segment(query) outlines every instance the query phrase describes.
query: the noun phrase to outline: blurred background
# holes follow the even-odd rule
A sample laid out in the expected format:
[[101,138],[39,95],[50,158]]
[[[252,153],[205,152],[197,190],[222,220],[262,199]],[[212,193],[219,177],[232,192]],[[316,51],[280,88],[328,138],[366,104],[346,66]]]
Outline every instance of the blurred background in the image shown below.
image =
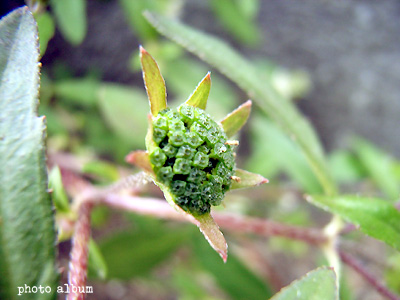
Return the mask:
[[[217,71],[157,33],[141,15],[144,10],[154,11],[221,38],[259,67],[260,71],[279,93],[293,100],[314,126],[328,153],[331,172],[343,191],[398,198],[400,177],[400,133],[399,129],[400,103],[400,2],[396,0],[293,1],[225,0],[198,1],[194,0],[103,0],[35,1],[27,1],[35,13],[39,28],[42,69],[39,113],[47,116],[48,126],[48,148],[50,153],[67,153],[80,163],[83,172],[98,184],[107,184],[119,178],[126,154],[133,149],[145,149],[144,138],[147,128],[148,101],[143,86],[138,57],[138,46],[143,45],[158,62],[167,86],[169,104],[180,103],[188,97],[197,84],[209,70],[213,73],[208,112],[218,119],[248,99],[246,94]],[[245,299],[263,299],[323,261],[322,254],[302,243],[273,238],[266,241],[247,236],[229,235],[231,269],[224,268],[193,227],[100,209],[93,214],[94,236],[101,259],[93,263],[92,278],[107,278],[102,284],[94,279],[95,299],[129,299],[133,292],[136,299]],[[302,199],[302,193],[319,193],[321,188],[304,159],[291,142],[275,125],[255,108],[249,122],[241,134],[238,161],[239,166],[268,177],[271,181],[270,186],[226,196],[226,210],[306,226],[322,226],[329,220],[329,216],[307,205]],[[357,235],[351,243],[362,238],[372,253],[388,253],[380,264],[391,264],[381,274],[392,288],[399,290],[400,258],[381,245]],[[376,293],[361,287],[366,284],[350,275],[351,283],[344,284],[343,299],[380,299]],[[6,0],[0,3],[0,15],[27,3],[23,1]],[[60,260],[65,264],[68,258],[69,242],[60,243]],[[144,194],[160,195],[155,188],[149,186]],[[237,289],[237,285],[248,286],[250,291]],[[149,254],[149,248],[159,250]],[[138,278],[126,284],[131,277]]]

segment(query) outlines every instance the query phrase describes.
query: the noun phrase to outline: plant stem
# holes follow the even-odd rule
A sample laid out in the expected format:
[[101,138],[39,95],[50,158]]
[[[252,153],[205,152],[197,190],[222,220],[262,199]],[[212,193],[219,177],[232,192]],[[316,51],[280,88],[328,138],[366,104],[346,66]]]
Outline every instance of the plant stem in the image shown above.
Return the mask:
[[358,273],[369,283],[376,289],[378,293],[379,293],[386,298],[392,300],[400,300],[400,297],[392,292],[382,283],[369,272],[357,259],[352,256],[351,255],[339,250],[339,254],[343,262],[350,266],[352,268]]
[[72,241],[72,248],[70,256],[69,271],[69,286],[70,292],[65,299],[69,300],[84,300],[86,294],[79,291],[79,287],[85,289],[86,284],[88,255],[88,245],[90,237],[90,216],[93,205],[91,202],[85,201],[87,202],[82,202],[78,210],[78,218],[75,225],[75,230]]
[[[240,215],[214,212],[213,217],[220,227],[236,232],[245,233],[251,233],[267,237],[272,236],[279,236],[302,241],[312,245],[319,245],[326,242],[327,238],[321,230],[309,228],[304,228],[287,225],[269,220],[257,218],[238,216]],[[161,199],[136,197],[127,195],[107,194],[99,200],[102,204],[146,215],[149,215],[165,219],[171,219],[181,221],[188,221],[192,222],[194,221],[177,212],[165,201]]]

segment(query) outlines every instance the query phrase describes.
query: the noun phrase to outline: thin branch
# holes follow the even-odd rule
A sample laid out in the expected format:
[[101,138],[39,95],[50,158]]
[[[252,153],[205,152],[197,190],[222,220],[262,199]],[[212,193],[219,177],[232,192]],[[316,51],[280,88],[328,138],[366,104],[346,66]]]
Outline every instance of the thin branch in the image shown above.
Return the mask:
[[[279,236],[302,241],[314,245],[325,243],[327,239],[321,230],[309,228],[305,228],[297,227],[259,218],[245,217],[233,214],[214,212],[213,217],[220,227],[238,233],[250,233],[266,237],[275,236]],[[154,216],[159,218],[193,222],[192,220],[177,212],[164,200],[152,198],[146,198],[114,194],[107,194],[97,200],[101,203],[114,207],[146,215]]]
[[89,202],[82,202],[78,210],[78,218],[75,225],[75,230],[72,241],[72,248],[70,256],[69,271],[69,288],[70,292],[65,299],[69,300],[84,300],[86,294],[84,293],[86,284],[87,272],[88,250],[88,245],[90,237],[90,216],[93,204]]
[[392,292],[381,282],[370,273],[356,258],[340,250],[339,249],[339,254],[343,262],[345,263],[352,268],[358,273],[369,283],[376,289],[378,293],[379,293],[386,298],[392,300],[400,300],[400,296],[396,295]]

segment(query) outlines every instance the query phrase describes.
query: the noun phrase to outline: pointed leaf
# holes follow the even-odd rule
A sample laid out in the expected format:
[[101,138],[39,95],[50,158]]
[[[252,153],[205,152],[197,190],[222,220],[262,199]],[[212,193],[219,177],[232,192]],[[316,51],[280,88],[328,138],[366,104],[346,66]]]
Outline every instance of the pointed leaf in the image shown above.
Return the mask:
[[248,101],[241,105],[224,118],[221,122],[222,125],[224,130],[228,137],[231,137],[237,133],[244,125],[247,121],[251,111],[252,102],[253,101],[249,100]]
[[144,48],[140,47],[140,55],[143,74],[143,78],[148,96],[150,103],[151,112],[153,116],[156,116],[160,110],[167,108],[166,99],[166,89],[164,80],[161,74],[158,66],[156,62],[148,52]]
[[68,198],[62,182],[62,179],[60,170],[58,166],[54,166],[50,172],[49,177],[49,188],[51,191],[51,197],[56,208],[58,212],[68,212],[70,211],[70,207]]
[[[39,59],[38,39],[35,21],[29,9],[25,7],[14,11],[0,21],[0,166],[0,299],[44,299],[55,298],[56,285],[58,280],[55,268],[55,236],[52,207],[47,190],[47,181],[44,138],[45,134],[44,118],[37,116],[39,77]],[[31,287],[40,285],[51,287],[52,293],[36,295],[26,294],[18,296],[18,287],[26,285]]]
[[354,196],[348,195],[350,196],[339,196],[335,197],[321,196],[309,196],[306,198],[308,201],[325,210],[339,215],[350,222],[360,226],[361,231],[370,236],[380,240],[400,251],[400,212],[390,203],[381,199]]
[[265,178],[263,176],[240,169],[236,169],[235,174],[236,177],[238,177],[238,181],[232,180],[231,190],[234,189],[246,188],[258,186],[262,184],[270,182]]
[[193,215],[185,211],[175,203],[173,195],[169,192],[167,187],[159,182],[155,182],[160,188],[163,192],[166,200],[174,209],[184,215],[189,220],[198,227],[206,239],[214,250],[220,255],[225,263],[227,259],[227,244],[225,239],[222,233],[212,217],[209,213],[199,216]]
[[295,106],[289,100],[278,93],[272,86],[270,82],[265,81],[253,64],[240,56],[237,52],[233,50],[226,44],[211,36],[205,34],[180,23],[154,13],[145,12],[145,16],[156,28],[160,32],[169,38],[173,40],[215,67],[233,81],[247,93],[255,101],[265,114],[269,116],[286,131],[286,132],[300,147],[308,161],[312,169],[324,188],[327,194],[334,194],[336,191],[336,186],[329,174],[325,162],[323,150],[314,130],[307,119],[303,117]]
[[222,233],[212,217],[211,214],[208,213],[200,216],[194,216],[199,222],[198,226],[200,230],[203,234],[206,239],[215,251],[220,255],[224,262],[228,261],[227,260],[227,244],[225,239]]
[[208,97],[210,92],[211,84],[210,72],[207,73],[207,74],[198,85],[195,90],[186,102],[186,104],[195,107],[197,107],[204,110],[206,109]]
[[338,300],[338,292],[336,284],[336,277],[335,272],[331,269],[325,267],[311,271],[304,276],[300,279],[293,282],[288,286],[284,288],[278,293],[273,297],[269,300],[318,300],[322,299],[327,300]]
[[143,150],[136,150],[138,151],[133,151],[126,156],[125,161],[140,168],[149,174],[155,176],[155,175],[152,168],[148,152]]
[[108,271],[107,265],[99,247],[93,239],[89,239],[88,254],[88,267],[89,277],[96,277],[102,279],[106,279],[107,277],[107,269]]

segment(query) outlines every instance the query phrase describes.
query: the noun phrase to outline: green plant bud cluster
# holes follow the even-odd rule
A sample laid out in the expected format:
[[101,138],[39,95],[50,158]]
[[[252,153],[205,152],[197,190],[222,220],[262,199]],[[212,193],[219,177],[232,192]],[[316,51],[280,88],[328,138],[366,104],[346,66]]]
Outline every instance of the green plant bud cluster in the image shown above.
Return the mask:
[[165,109],[159,112],[152,122],[152,136],[156,146],[150,150],[150,160],[157,180],[166,186],[174,197],[176,204],[186,211],[199,216],[210,211],[211,205],[215,206],[220,204],[224,196],[225,192],[229,190],[235,167],[233,147],[226,144],[227,137],[222,128],[207,114],[201,109],[186,105],[182,105],[177,109]]

